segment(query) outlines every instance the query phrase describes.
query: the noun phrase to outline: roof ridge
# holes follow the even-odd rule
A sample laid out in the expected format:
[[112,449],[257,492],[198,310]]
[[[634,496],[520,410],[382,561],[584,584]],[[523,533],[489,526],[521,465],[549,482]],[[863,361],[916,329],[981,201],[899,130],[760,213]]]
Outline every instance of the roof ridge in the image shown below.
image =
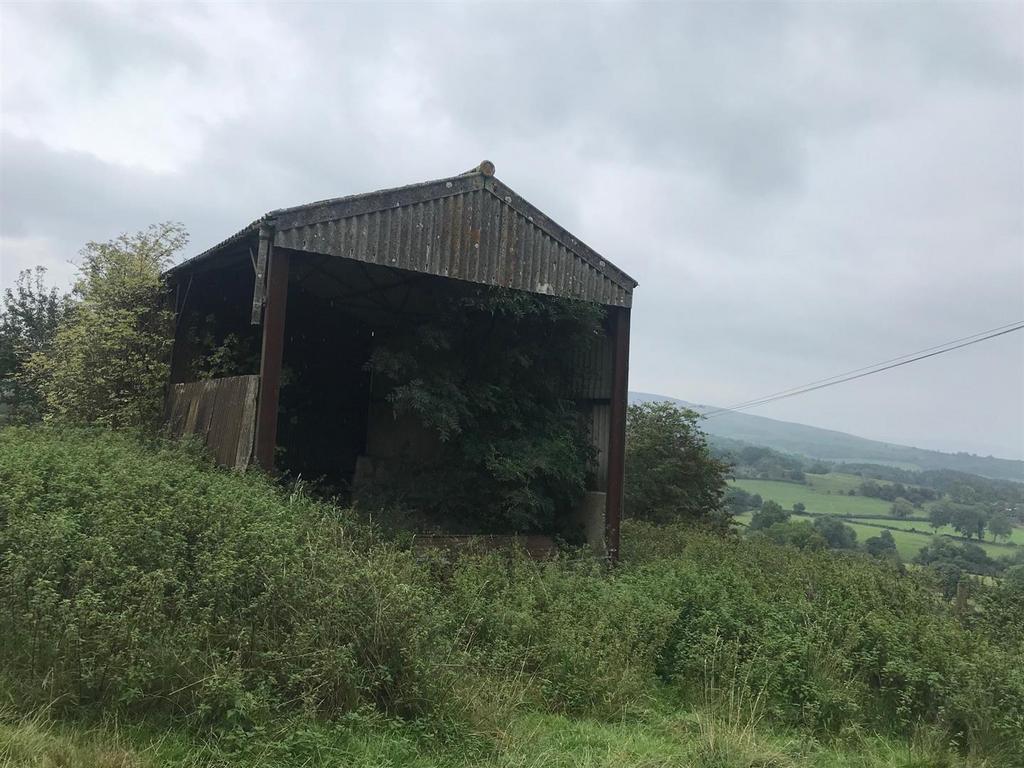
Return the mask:
[[568,250],[629,292],[637,285],[637,281],[494,176],[494,164],[485,159],[476,167],[458,175],[316,201],[295,206],[271,210],[228,238],[168,270],[168,274],[211,256],[216,252],[253,234],[264,224],[271,223],[280,232],[328,221],[344,219],[466,193],[475,190],[485,190]]

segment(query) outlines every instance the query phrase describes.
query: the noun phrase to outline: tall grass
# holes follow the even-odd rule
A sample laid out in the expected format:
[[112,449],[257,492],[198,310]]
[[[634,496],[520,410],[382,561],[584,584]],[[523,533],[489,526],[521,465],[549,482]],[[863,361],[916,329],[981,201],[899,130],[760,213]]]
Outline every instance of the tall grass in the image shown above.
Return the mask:
[[482,746],[501,741],[508,725],[537,715],[585,717],[608,723],[648,718],[653,711],[698,712],[686,738],[705,745],[700,764],[732,766],[722,754],[776,755],[762,765],[788,765],[796,747],[763,733],[775,727],[823,740],[854,733],[925,731],[963,751],[1002,756],[1024,753],[1024,649],[1019,639],[1024,605],[985,593],[975,614],[955,616],[921,573],[905,573],[865,557],[813,554],[676,527],[626,526],[624,564],[611,573],[581,553],[538,564],[516,554],[418,555],[360,522],[351,513],[277,487],[259,475],[241,476],[213,469],[195,452],[109,432],[11,428],[0,431],[0,685],[14,713],[45,709],[54,717],[104,712],[136,721],[154,717],[222,732],[255,733],[281,718],[305,717],[324,724],[371,716],[398,718],[442,743],[476,734]]

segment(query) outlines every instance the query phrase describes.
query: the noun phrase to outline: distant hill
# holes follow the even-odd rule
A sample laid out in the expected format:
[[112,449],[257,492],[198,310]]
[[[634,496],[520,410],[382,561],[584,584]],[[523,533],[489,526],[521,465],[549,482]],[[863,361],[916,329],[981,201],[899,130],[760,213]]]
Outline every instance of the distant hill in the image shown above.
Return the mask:
[[[841,432],[732,411],[703,422],[703,428],[710,435],[831,461],[884,464],[909,469],[933,470],[946,469],[972,473],[987,477],[1024,482],[1024,461],[981,456],[965,453],[953,454],[872,440]],[[670,401],[700,411],[710,410],[714,406],[700,405],[657,394],[629,392],[630,403]]]

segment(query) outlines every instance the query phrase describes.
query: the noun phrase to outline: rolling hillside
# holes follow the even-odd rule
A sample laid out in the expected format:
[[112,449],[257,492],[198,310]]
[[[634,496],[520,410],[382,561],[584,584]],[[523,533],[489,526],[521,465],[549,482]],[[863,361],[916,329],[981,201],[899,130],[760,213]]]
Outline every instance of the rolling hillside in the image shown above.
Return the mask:
[[[946,469],[972,473],[987,477],[1024,482],[1024,461],[981,456],[965,453],[952,454],[876,441],[845,433],[733,411],[705,421],[702,427],[713,437],[721,437],[831,461],[885,464],[910,469],[933,470]],[[630,403],[670,401],[700,411],[707,411],[715,406],[699,405],[661,395],[630,391]]]
[[[843,523],[856,530],[860,544],[886,528],[894,538],[900,555],[909,562],[924,546],[930,543],[936,533],[963,541],[962,536],[950,526],[944,526],[936,531],[927,520],[928,503],[915,512],[913,518],[901,519],[890,516],[891,503],[881,499],[847,495],[847,490],[859,486],[862,478],[851,475],[830,473],[825,475],[808,475],[806,484],[768,480],[734,479],[731,484],[752,494],[758,494],[766,501],[775,501],[788,511],[797,502],[804,503],[806,510],[805,514],[793,513],[793,520],[812,520],[819,515],[833,515],[842,518]],[[1008,538],[994,541],[988,533],[985,540],[972,542],[982,547],[993,558],[1012,555],[1024,544],[1024,528],[1016,527]],[[743,526],[749,523],[752,513],[748,512],[735,517]]]

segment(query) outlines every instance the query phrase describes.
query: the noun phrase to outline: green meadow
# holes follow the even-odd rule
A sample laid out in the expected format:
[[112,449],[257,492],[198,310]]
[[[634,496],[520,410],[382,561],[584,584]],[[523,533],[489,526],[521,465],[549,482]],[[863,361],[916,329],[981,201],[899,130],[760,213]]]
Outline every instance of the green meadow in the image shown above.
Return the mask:
[[[934,533],[926,519],[901,519],[888,517],[892,504],[882,499],[848,495],[849,490],[859,488],[862,479],[855,475],[836,473],[824,475],[807,475],[807,484],[776,481],[740,479],[731,481],[733,485],[749,492],[759,494],[764,501],[774,500],[788,510],[797,502],[805,504],[808,519],[821,514],[849,516],[843,521],[857,532],[859,542],[880,534],[881,530],[888,529],[893,536],[900,556],[908,561],[930,542]],[[992,558],[1016,552],[1014,545],[1024,545],[1024,528],[1014,528],[1009,542],[977,541]],[[951,526],[944,526],[936,533],[960,538],[958,534]],[[748,524],[751,514],[736,516],[739,523]],[[921,518],[926,517],[928,504],[914,515]],[[868,517],[877,515],[887,516],[881,519]]]
[[[887,529],[892,535],[901,558],[909,562],[925,546],[930,543],[933,534],[925,532],[917,532],[901,528],[901,524],[912,522],[895,520],[891,521],[879,520],[860,521],[856,519],[844,519],[843,523],[856,530],[858,543],[863,543],[866,539],[880,535],[881,531]],[[1017,549],[1012,545],[997,544],[990,542],[981,542],[980,545],[990,556],[995,557],[1011,554]],[[753,514],[748,512],[735,517],[736,521],[744,525],[748,525]],[[813,521],[813,516],[793,514],[793,518]],[[1016,529],[1015,535],[1021,533],[1020,529]]]
[[[872,522],[883,524],[887,527],[905,530],[915,529],[919,532],[923,531],[929,533],[934,531],[926,520],[908,519],[898,519],[894,518],[890,520],[877,520]],[[998,548],[1006,544],[1024,545],[1024,528],[1015,527],[1008,540],[1001,539],[997,542],[989,541],[983,542],[983,544],[990,544]],[[946,525],[938,529],[936,533],[952,536],[959,536],[958,532],[950,526]],[[991,537],[986,531],[986,538]]]
[[135,438],[109,430],[0,429],[0,700],[0,768],[340,768],[520,768],[993,768],[1018,765],[1024,750],[1024,670],[1019,606],[996,589],[974,594],[979,610],[965,623],[915,567],[901,572],[886,561],[798,550],[758,538],[726,536],[686,526],[624,521],[621,565],[611,570],[582,550],[540,562],[514,551],[419,552],[356,514],[258,474],[220,472],[191,447]]
[[752,494],[757,493],[765,500],[774,500],[789,510],[795,502],[803,503],[809,512],[822,514],[861,515],[887,515],[892,507],[891,503],[880,499],[846,495],[850,489],[859,486],[861,478],[851,475],[830,474],[819,476],[808,475],[808,485],[778,481],[738,479],[731,482],[736,486]]

